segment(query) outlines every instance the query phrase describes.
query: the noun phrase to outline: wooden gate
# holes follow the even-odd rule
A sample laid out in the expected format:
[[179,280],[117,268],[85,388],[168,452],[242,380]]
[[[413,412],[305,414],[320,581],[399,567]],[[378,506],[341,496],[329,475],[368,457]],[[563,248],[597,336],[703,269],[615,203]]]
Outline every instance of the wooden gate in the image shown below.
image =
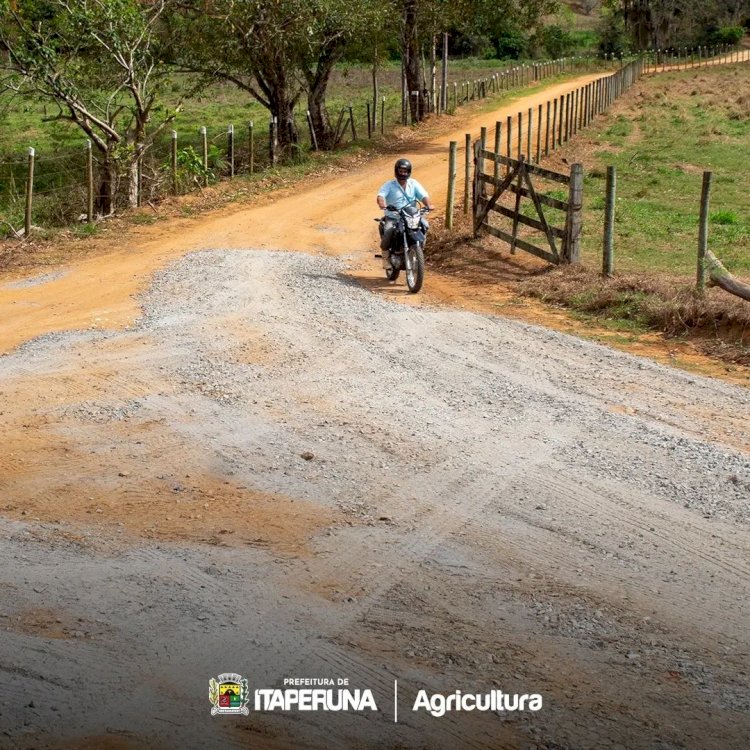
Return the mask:
[[[480,139],[474,145],[475,165],[473,199],[474,235],[478,237],[484,231],[509,243],[511,254],[518,248],[558,265],[577,263],[580,259],[580,246],[583,169],[581,164],[573,164],[569,175],[557,173],[526,162],[523,156],[516,160],[487,150]],[[568,189],[568,201],[547,195],[534,185],[532,177],[566,185]],[[545,215],[544,206],[565,213],[564,227],[554,226]],[[512,231],[508,232],[491,224],[489,219],[499,215],[512,220]],[[528,216],[521,212],[521,202],[524,198],[530,200],[535,212],[535,216]],[[519,237],[519,225],[537,230],[536,237]],[[502,198],[513,196],[510,205],[502,204]],[[486,173],[486,164],[492,164],[492,174]],[[531,241],[538,238],[542,246]]]

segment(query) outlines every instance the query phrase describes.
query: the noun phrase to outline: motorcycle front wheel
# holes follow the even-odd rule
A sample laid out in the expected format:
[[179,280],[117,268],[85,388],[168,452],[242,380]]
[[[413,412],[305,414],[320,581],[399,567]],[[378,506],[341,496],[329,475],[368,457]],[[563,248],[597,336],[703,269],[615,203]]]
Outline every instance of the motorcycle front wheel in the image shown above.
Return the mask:
[[408,289],[410,293],[418,293],[422,287],[424,279],[425,264],[423,247],[421,243],[418,243],[409,247],[407,251],[409,254],[409,268],[406,272],[406,280]]

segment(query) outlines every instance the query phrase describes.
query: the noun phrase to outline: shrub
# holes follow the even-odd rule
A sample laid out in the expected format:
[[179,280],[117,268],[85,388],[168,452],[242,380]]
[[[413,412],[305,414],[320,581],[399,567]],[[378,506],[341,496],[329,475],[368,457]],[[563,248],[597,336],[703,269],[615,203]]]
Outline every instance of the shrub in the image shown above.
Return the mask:
[[714,27],[706,30],[705,42],[710,45],[722,45],[727,44],[732,45],[736,44],[743,38],[745,31],[741,26],[726,26],[722,27]]
[[542,47],[547,56],[553,58],[563,57],[571,53],[576,45],[574,38],[570,33],[558,25],[550,25],[542,28],[538,33],[536,40],[537,44]]
[[502,59],[507,58],[518,59],[526,55],[528,50],[529,43],[527,38],[522,31],[512,28],[508,28],[498,35],[495,41],[497,58]]
[[710,220],[716,224],[725,225],[733,225],[738,223],[738,218],[735,212],[726,210],[720,210],[712,213],[710,216]]

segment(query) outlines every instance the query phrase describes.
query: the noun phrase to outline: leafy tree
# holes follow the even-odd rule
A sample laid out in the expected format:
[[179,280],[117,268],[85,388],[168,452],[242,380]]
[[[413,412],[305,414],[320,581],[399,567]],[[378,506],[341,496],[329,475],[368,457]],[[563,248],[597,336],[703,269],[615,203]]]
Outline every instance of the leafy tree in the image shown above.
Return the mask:
[[599,52],[603,55],[613,55],[618,57],[623,54],[628,44],[628,34],[625,24],[623,14],[608,8],[603,9],[597,30],[599,35]]
[[489,39],[501,56],[518,56],[528,48],[528,38],[524,33],[519,36],[514,33],[517,29],[526,29],[530,34],[540,23],[542,18],[558,7],[558,0],[392,0],[395,13],[402,17],[402,57],[409,91],[419,91],[419,97],[410,97],[411,113],[414,120],[420,119],[425,111],[423,98],[424,88],[424,76],[421,66],[421,57],[432,42],[432,38],[441,31],[449,31],[454,36],[482,44],[482,39]]
[[464,33],[481,33],[489,36],[496,48],[498,57],[519,57],[528,53],[530,39],[534,31],[543,28],[543,19],[558,10],[561,4],[555,0],[470,0],[462,0],[457,30]]
[[295,106],[305,94],[319,143],[324,147],[332,145],[332,130],[325,106],[327,89],[335,64],[342,58],[346,45],[373,23],[378,5],[374,2],[363,2],[355,9],[345,0],[185,0],[174,0],[177,12],[170,20],[170,59],[184,69],[202,73],[209,79],[220,78],[232,82],[269,110],[278,123],[279,144],[284,148],[296,143],[299,138],[293,115]]
[[231,82],[261,103],[277,120],[280,145],[285,146],[296,142],[298,138],[292,112],[303,91],[292,64],[296,40],[291,32],[299,15],[298,9],[304,4],[295,0],[278,0],[274,2],[261,2],[257,0],[185,0],[175,3],[175,13],[169,17],[168,59],[183,69],[204,74],[206,84],[218,78]]
[[722,26],[711,28],[706,30],[706,37],[708,44],[715,45],[733,45],[738,43],[743,37],[745,32],[742,26]]
[[[358,39],[365,38],[370,49],[374,67],[373,73],[375,89],[378,64],[380,57],[383,24],[387,22],[387,5],[381,2],[360,0],[355,9],[348,0],[310,0],[306,5],[309,14],[304,31],[300,36],[295,63],[304,78],[308,106],[320,147],[327,148],[333,146],[334,135],[326,107],[327,88],[335,65],[343,59],[347,46],[356,44]],[[374,104],[377,108],[377,89],[374,93]]]
[[571,33],[555,23],[541,28],[535,36],[534,40],[544,51],[547,57],[559,58],[569,54],[575,47],[576,43]]
[[726,26],[737,25],[750,16],[750,0],[607,0],[606,4],[611,14],[611,18],[621,17],[637,48],[665,48],[709,43],[710,30]]
[[72,122],[88,136],[99,153],[101,181],[96,202],[97,211],[105,215],[112,211],[119,180],[123,174],[129,175],[129,202],[135,204],[137,197],[136,173],[138,160],[157,135],[176,116],[177,108],[169,112],[157,104],[169,71],[160,60],[155,40],[156,30],[165,9],[164,0],[0,0],[0,49],[4,51],[0,87],[5,90],[38,97],[56,104],[57,111],[44,119]]
[[529,40],[526,34],[516,26],[508,25],[507,28],[500,31],[494,41],[495,44],[496,54],[499,59],[517,59],[522,57],[527,54],[529,46]]

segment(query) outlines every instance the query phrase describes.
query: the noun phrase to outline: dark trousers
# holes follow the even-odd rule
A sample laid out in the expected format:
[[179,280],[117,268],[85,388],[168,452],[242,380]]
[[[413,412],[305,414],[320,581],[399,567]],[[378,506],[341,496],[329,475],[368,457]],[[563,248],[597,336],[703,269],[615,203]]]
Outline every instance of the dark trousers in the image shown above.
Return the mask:
[[390,249],[391,244],[394,232],[398,223],[396,219],[385,217],[380,223],[381,242],[380,244],[381,250],[385,251]]

